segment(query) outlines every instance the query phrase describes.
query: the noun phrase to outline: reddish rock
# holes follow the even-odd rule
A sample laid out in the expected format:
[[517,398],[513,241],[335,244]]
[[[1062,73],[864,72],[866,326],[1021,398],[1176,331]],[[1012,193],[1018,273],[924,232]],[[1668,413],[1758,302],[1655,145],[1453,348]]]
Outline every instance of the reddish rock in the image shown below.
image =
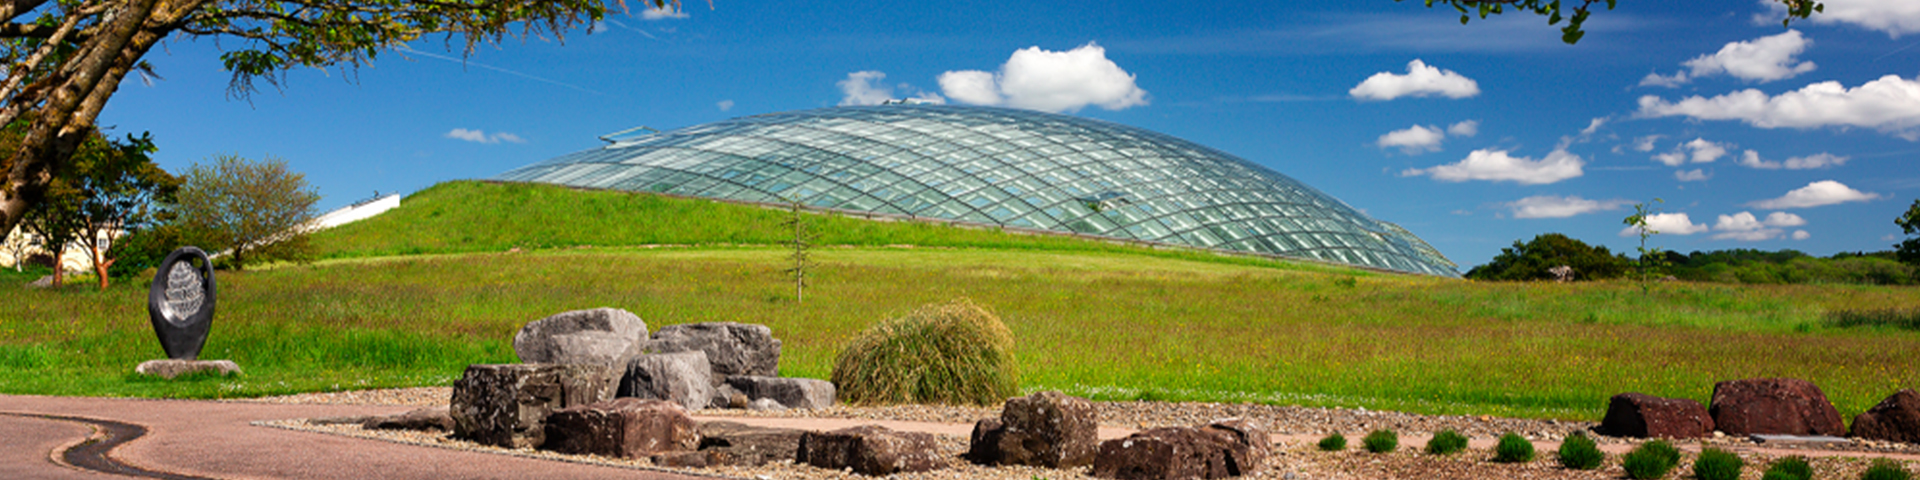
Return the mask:
[[454,430],[455,423],[451,417],[449,407],[428,407],[397,414],[372,417],[361,423],[364,429],[434,431],[450,432]]
[[1059,469],[1090,465],[1098,449],[1097,413],[1090,401],[1053,391],[1048,391],[1008,400],[999,419],[986,419],[977,423],[971,437],[969,460],[986,465],[1028,465]]
[[556,410],[547,419],[545,449],[572,454],[592,454],[623,458],[649,458],[656,454],[697,450],[700,440],[693,420],[679,404],[664,400],[626,397],[608,401]]
[[650,457],[651,462],[656,466],[674,468],[704,468],[715,465],[711,458],[711,453],[698,451],[657,454]]
[[1269,448],[1265,430],[1245,421],[1229,420],[1199,428],[1187,427],[1164,427],[1138,432],[1128,437],[1103,442],[1093,464],[1091,475],[1096,477],[1126,480],[1212,479],[1248,475],[1259,471]]
[[714,421],[701,423],[696,429],[700,436],[700,450],[708,455],[708,464],[715,465],[759,466],[771,461],[796,459],[802,430],[751,426],[735,422]]
[[1709,410],[1715,426],[1730,435],[1772,434],[1791,435],[1816,435],[1839,436],[1847,432],[1837,411],[1818,387],[1804,380],[1785,378],[1769,378],[1726,381],[1716,383]]
[[918,472],[946,468],[935,439],[931,434],[919,432],[898,432],[876,425],[864,425],[828,432],[808,432],[802,435],[798,448],[796,462],[833,470],[848,469],[863,475],[885,475],[901,472]]
[[481,444],[511,448],[539,447],[545,440],[544,422],[553,410],[612,399],[612,373],[607,367],[598,365],[524,364],[500,364],[496,365],[470,365],[461,378],[454,383],[450,409],[455,435]]
[[1920,443],[1920,394],[1911,389],[1906,389],[1893,394],[1865,412],[1857,416],[1853,422],[1851,436],[1868,439],[1915,443]]
[[1623,393],[1612,397],[1599,431],[1607,435],[1622,437],[1651,438],[1657,437],[1681,439],[1707,437],[1715,428],[1715,423],[1706,408],[1696,401],[1688,399],[1663,398],[1639,393]]

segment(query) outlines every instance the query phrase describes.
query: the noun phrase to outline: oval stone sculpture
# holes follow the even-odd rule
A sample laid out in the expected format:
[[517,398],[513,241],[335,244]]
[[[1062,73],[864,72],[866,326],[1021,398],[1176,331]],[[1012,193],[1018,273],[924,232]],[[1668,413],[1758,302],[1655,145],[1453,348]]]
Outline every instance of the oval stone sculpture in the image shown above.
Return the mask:
[[212,264],[206,253],[197,247],[187,246],[172,251],[161,263],[150,287],[148,303],[150,320],[165,352],[170,359],[195,360],[203,347],[209,332],[215,305],[216,293]]

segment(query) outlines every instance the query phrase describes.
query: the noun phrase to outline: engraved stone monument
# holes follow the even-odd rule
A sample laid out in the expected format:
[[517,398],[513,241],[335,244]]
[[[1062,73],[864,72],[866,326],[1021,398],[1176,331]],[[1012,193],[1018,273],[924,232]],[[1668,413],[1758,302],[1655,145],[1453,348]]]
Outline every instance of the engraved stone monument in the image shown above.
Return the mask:
[[198,357],[207,339],[216,303],[216,292],[213,267],[206,253],[197,247],[187,246],[170,253],[161,263],[149,290],[149,316],[162,347],[169,359],[144,362],[136,369],[138,373],[172,378],[181,374],[211,370],[222,374],[237,373],[240,369],[229,360],[199,361]]

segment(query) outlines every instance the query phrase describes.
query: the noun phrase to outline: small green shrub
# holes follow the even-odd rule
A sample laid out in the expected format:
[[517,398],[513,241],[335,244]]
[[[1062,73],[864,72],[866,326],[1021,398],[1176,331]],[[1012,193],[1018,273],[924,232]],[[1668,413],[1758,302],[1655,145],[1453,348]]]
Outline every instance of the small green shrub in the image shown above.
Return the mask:
[[1425,450],[1427,454],[1442,455],[1452,454],[1464,450],[1468,444],[1468,438],[1458,432],[1449,429],[1436,433],[1426,445]]
[[1362,440],[1365,447],[1369,452],[1378,453],[1385,453],[1390,452],[1396,449],[1398,445],[1398,441],[1397,434],[1391,430],[1384,429],[1371,432]]
[[1318,449],[1325,451],[1339,451],[1344,450],[1347,446],[1347,440],[1340,432],[1334,432],[1325,437],[1318,442]]
[[1576,434],[1566,438],[1561,444],[1557,452],[1559,462],[1564,468],[1579,470],[1590,470],[1598,468],[1604,461],[1605,455],[1591,438],[1583,434]]
[[1724,450],[1712,448],[1705,448],[1693,464],[1693,475],[1699,480],[1738,480],[1744,464],[1743,460],[1735,454]]
[[1897,462],[1889,459],[1882,458],[1874,460],[1872,464],[1861,476],[1861,480],[1911,480],[1912,475]]
[[830,380],[837,386],[840,401],[856,405],[926,403],[996,405],[1019,393],[1012,352],[1014,344],[1011,332],[998,317],[967,300],[963,299],[946,303],[923,306],[902,317],[880,322],[857,335],[836,357]]
[[1500,437],[1496,446],[1494,461],[1505,463],[1521,463],[1531,461],[1535,455],[1535,449],[1532,443],[1518,434],[1507,432]]
[[1772,478],[1776,480],[1812,480],[1812,468],[1804,457],[1792,456],[1777,460],[1770,464],[1764,475],[1763,480]]
[[1623,456],[1622,460],[1624,468],[1629,478],[1637,480],[1645,480],[1663,477],[1677,465],[1680,457],[1678,450],[1668,443],[1662,440],[1655,440],[1643,444]]

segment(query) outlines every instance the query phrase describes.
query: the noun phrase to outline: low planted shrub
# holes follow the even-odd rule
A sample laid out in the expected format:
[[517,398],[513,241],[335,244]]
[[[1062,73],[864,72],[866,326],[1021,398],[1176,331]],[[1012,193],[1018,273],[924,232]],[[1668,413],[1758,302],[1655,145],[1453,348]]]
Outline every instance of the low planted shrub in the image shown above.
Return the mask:
[[1452,454],[1464,450],[1468,444],[1468,438],[1452,429],[1437,432],[1426,445],[1425,450],[1427,454],[1442,455]]
[[1340,432],[1334,432],[1320,440],[1317,445],[1320,450],[1327,451],[1339,451],[1344,450],[1347,446],[1347,440]]
[[1369,452],[1378,453],[1385,453],[1390,452],[1396,449],[1398,445],[1398,441],[1397,434],[1391,430],[1384,429],[1371,432],[1362,440],[1365,447]]
[[1763,480],[1812,480],[1812,468],[1805,458],[1797,456],[1792,456],[1777,460],[1769,465],[1763,476]]
[[1705,448],[1693,463],[1693,474],[1699,480],[1738,480],[1744,464],[1743,460],[1735,454],[1724,450],[1712,448]]
[[1502,435],[1496,444],[1494,461],[1505,463],[1521,463],[1531,461],[1535,455],[1535,449],[1532,443],[1516,433],[1509,432]]
[[1626,454],[1622,458],[1623,467],[1629,478],[1637,480],[1648,480],[1662,477],[1678,465],[1680,457],[1679,451],[1670,444],[1662,440],[1655,440],[1642,444]]
[[1875,460],[1861,476],[1861,480],[1912,480],[1912,475],[1900,463],[1890,459],[1882,458]]
[[1558,461],[1564,468],[1579,470],[1592,470],[1597,468],[1603,463],[1605,455],[1598,447],[1594,440],[1583,434],[1575,434],[1566,438],[1561,444],[1557,452]]
[[836,358],[831,378],[842,401],[858,405],[921,403],[996,405],[1019,393],[1012,352],[1014,344],[1011,332],[997,316],[966,299],[924,306],[901,317],[884,321],[866,329],[849,342]]

